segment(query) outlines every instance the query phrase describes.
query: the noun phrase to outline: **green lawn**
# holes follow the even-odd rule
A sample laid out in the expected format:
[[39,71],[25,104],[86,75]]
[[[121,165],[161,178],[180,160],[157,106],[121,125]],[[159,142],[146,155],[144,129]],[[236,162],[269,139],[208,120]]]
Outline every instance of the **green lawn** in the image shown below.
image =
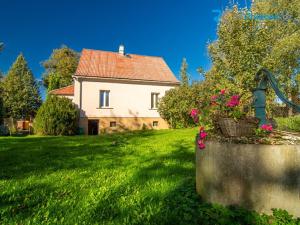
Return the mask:
[[195,192],[194,143],[196,129],[184,129],[182,130],[150,131],[92,137],[81,136],[73,137],[14,137],[0,138],[0,224],[197,224],[250,224],[257,221],[262,223],[268,221],[268,217],[260,217],[255,213],[247,212],[243,209],[225,208],[215,205],[210,205],[202,202]]

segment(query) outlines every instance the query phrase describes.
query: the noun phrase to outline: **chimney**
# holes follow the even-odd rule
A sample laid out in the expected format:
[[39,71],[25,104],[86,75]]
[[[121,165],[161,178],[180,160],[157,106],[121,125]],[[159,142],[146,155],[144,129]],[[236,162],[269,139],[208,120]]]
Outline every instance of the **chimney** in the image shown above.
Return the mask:
[[124,52],[125,48],[123,44],[122,43],[119,47],[119,54],[121,55],[125,55],[125,50]]

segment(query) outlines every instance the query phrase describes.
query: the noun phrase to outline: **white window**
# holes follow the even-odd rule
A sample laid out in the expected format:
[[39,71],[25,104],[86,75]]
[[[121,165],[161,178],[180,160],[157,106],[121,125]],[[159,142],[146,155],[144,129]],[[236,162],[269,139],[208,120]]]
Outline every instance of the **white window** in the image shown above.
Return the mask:
[[159,93],[151,93],[151,109],[157,109],[158,107],[158,102],[159,98],[158,100]]
[[110,91],[106,90],[100,90],[100,108],[104,108],[109,107],[109,95]]

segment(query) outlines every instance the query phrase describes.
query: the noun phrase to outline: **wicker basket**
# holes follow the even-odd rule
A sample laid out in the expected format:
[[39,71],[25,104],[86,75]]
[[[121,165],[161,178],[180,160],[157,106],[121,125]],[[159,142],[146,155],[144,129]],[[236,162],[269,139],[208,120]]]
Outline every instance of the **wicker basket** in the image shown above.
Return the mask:
[[227,137],[233,137],[250,136],[254,134],[254,131],[256,127],[257,129],[257,125],[255,122],[251,122],[247,120],[244,120],[236,121],[232,118],[220,118],[218,121],[218,123],[221,129],[223,135]]
[[222,132],[224,136],[231,137],[236,137],[240,136],[240,127],[238,122],[237,122],[232,118],[220,118],[218,122]]
[[243,136],[250,136],[254,135],[255,128],[257,128],[257,125],[253,123],[248,123],[250,122],[242,120],[238,122],[240,134],[238,135]]

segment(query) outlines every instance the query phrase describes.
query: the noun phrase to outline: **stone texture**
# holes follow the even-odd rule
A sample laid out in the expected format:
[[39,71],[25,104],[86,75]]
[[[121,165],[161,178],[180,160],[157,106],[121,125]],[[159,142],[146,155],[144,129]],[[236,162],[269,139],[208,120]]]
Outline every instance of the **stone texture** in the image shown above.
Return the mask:
[[[99,120],[99,133],[108,133],[119,132],[135,130],[148,129],[168,129],[169,127],[168,123],[166,121],[161,118],[156,118],[134,117],[92,117],[88,118],[87,117],[83,118],[80,118],[79,125],[83,129],[85,134],[88,134],[88,121],[89,119],[94,120]],[[112,121],[116,122],[116,127],[110,127],[110,122],[114,122]],[[158,126],[157,127],[153,127],[153,121],[157,121],[158,122]]]
[[264,145],[236,144],[213,142],[207,142],[204,150],[196,149],[196,181],[197,191],[206,201],[226,205],[240,205],[252,210],[255,210],[259,212],[270,213],[272,208],[281,208],[296,216],[300,217],[300,145]]

